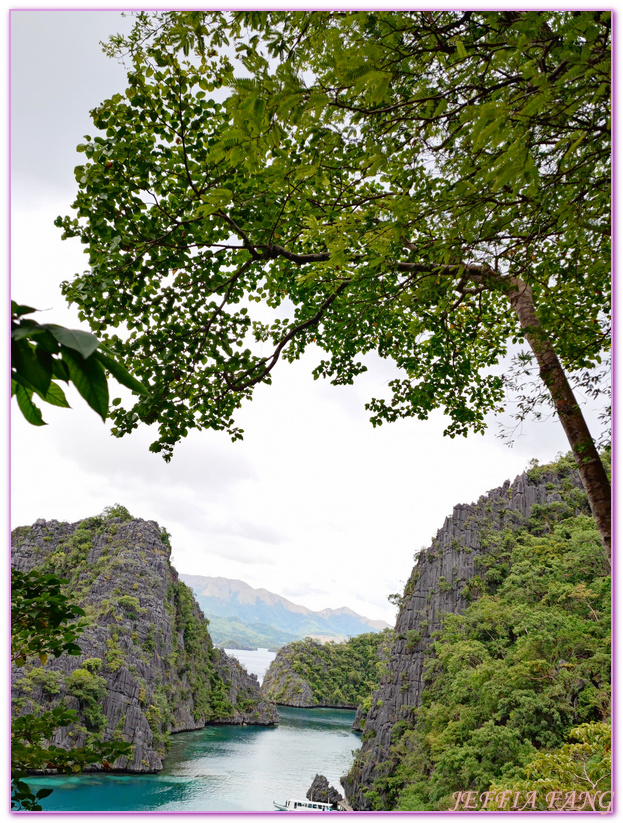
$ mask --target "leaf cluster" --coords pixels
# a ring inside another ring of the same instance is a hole
[[[43,573],[36,569],[26,573],[13,569],[11,573],[11,659],[17,665],[21,667],[29,656],[36,655],[44,665],[49,655],[57,657],[64,653],[72,655],[80,655],[80,649],[76,641],[87,625],[85,620],[75,621],[79,617],[84,617],[85,611],[70,600],[64,590],[68,580],[49,573]]]
[[[48,796],[53,790],[42,789],[34,793],[24,780],[30,772],[51,769],[69,774],[80,772],[88,765],[100,764],[104,769],[109,769],[112,762],[121,756],[131,754],[131,744],[124,741],[99,741],[94,745],[67,750],[48,742],[56,730],[74,723],[77,717],[76,711],[67,709],[62,704],[38,715],[28,714],[13,718],[11,734],[11,810],[41,811],[40,800]]]
[[[68,408],[68,403],[63,390],[57,381],[72,382],[90,407],[106,421],[109,399],[106,372],[110,372],[121,384],[142,395],[148,395],[147,390],[102,346],[94,335],[81,330],[71,330],[55,324],[41,324],[25,315],[33,313],[35,309],[11,302],[11,394],[16,397],[20,409],[28,422],[37,426],[45,425],[40,409],[33,401],[33,394],[52,405]]]

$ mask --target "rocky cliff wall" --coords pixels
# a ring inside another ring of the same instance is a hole
[[[404,592],[385,671],[366,716],[360,712],[354,726],[363,732],[363,743],[350,772],[342,782],[348,799],[355,809],[364,810],[372,808],[365,794],[382,772],[396,725],[410,718],[412,707],[420,705],[424,683],[424,667],[432,654],[432,636],[441,626],[444,616],[450,612],[462,612],[470,601],[484,590],[486,572],[496,544],[506,529],[516,530],[530,525],[531,513],[550,511],[554,519],[583,510],[586,505],[579,476],[568,461],[562,459],[560,471],[544,472],[538,468],[524,474],[481,497],[475,504],[456,506],[428,548],[420,553]]]
[[[284,655],[284,648],[286,651],[290,648],[287,646],[279,650],[276,657],[271,663],[264,677],[262,685],[262,693],[280,705],[303,708],[317,707],[320,705],[315,699],[309,683],[293,669],[291,660]]]
[[[68,594],[84,609],[90,625],[79,640],[82,655],[50,659],[44,667],[35,659],[12,671],[12,709],[19,714],[54,706],[62,699],[81,714],[77,725],[57,730],[53,742],[66,748],[82,745],[97,734],[108,740],[118,736],[133,744],[133,758],[118,758],[113,768],[136,772],[160,771],[169,734],[203,727],[207,723],[243,723],[269,725],[278,722],[276,708],[261,697],[258,680],[223,652],[213,647],[203,616],[192,595],[171,565],[168,538],[155,522],[103,515],[72,524],[39,520],[31,527],[19,527],[12,534],[12,565],[21,572],[37,568],[69,578]]]

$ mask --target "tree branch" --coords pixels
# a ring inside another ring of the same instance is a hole
[[[320,307],[316,314],[307,320],[291,329],[278,344],[273,354],[270,358],[264,358],[260,363],[266,364],[259,375],[248,380],[241,382],[239,381],[255,369],[248,370],[239,380],[230,380],[226,371],[222,373],[229,390],[234,391],[242,391],[262,381],[270,372],[275,366],[284,347],[298,334],[308,328],[317,324],[322,318],[327,309],[346,288],[349,284],[348,281],[341,284],[338,288],[335,293],[329,296]]]

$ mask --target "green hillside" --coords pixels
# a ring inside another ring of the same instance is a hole
[[[370,633],[357,636],[344,643],[319,643],[309,638],[291,644],[281,649],[265,675],[262,690],[267,698],[281,704],[355,707],[364,702],[378,685],[383,664],[383,646],[391,638],[391,630],[380,633]],[[305,694],[304,703],[298,698]]]
[[[546,808],[546,793],[555,789],[585,792],[596,782],[600,791],[609,791],[610,643],[610,579],[600,540],[590,516],[567,517],[554,526],[565,507],[557,504],[557,512],[546,508],[533,514],[529,529],[513,534],[510,530],[490,536],[490,553],[482,558],[481,573],[472,583],[474,600],[463,614],[448,614],[435,645],[435,657],[430,659],[422,705],[413,709],[411,721],[396,725],[384,775],[367,795],[377,807],[401,810],[442,810],[454,807],[456,792],[472,790],[478,798],[487,789],[525,791],[530,785],[539,790],[536,808]]]
[[[368,619],[346,607],[314,611],[263,588],[255,589],[243,581],[220,577],[210,577],[182,573],[180,577],[192,590],[204,614],[210,622],[210,632],[215,644],[223,648],[239,646],[249,648],[261,647],[275,649],[306,637],[334,638],[338,642],[364,633],[377,632],[389,627],[385,621]]]

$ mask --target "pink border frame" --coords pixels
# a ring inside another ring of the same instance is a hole
[[[168,10],[165,6],[129,7],[118,6],[82,7],[61,6],[54,8],[42,6],[9,8],[8,43],[7,55],[8,67],[8,208],[8,276],[7,291],[11,297],[11,133],[10,128],[11,92],[11,12],[16,11],[116,11],[123,12]],[[36,814],[49,816],[68,815],[110,816],[127,815],[150,815],[171,816],[184,815],[273,816],[280,813],[269,811],[250,812],[236,811],[183,811],[43,811]],[[615,466],[617,462],[616,417],[616,398],[617,334],[616,323],[613,323],[612,385],[613,397],[612,450],[612,499],[613,503],[612,524],[613,547],[617,546],[618,527],[616,513],[617,487]],[[616,102],[618,60],[616,50],[618,19],[618,12],[613,8],[601,10],[610,10],[612,17],[612,99]],[[612,635],[611,644],[613,651],[612,674],[612,694],[616,694],[616,601],[613,588],[612,601]],[[570,812],[531,812],[527,811],[487,812],[475,810],[467,813],[473,815],[486,815],[489,820],[501,815],[566,815]],[[455,815],[460,812],[444,811],[405,812],[399,811],[385,811],[357,812],[347,812],[347,814],[386,815]],[[618,292],[616,276],[616,235],[613,230],[611,255],[613,300],[616,312]],[[348,10],[366,8],[374,9],[375,4],[363,3],[336,8],[330,4],[320,3],[312,8],[306,7],[295,10]],[[612,225],[616,227],[616,151],[612,149]],[[10,490],[11,464],[10,433],[11,405],[9,394],[7,418],[9,422],[7,439],[8,469],[8,485]],[[612,775],[616,778],[616,733],[612,740]],[[540,11],[563,11],[576,10],[567,6],[553,7],[539,7]],[[8,624],[10,627],[10,572],[7,578]],[[611,726],[616,730],[616,701],[612,700]],[[618,133],[615,108],[613,122],[613,146],[615,146]],[[616,551],[612,553],[612,579],[616,581]],[[433,11],[440,10],[438,5],[420,7],[412,10]],[[248,6],[234,6],[219,10],[228,11],[248,10]],[[533,7],[505,6],[518,11],[531,11]],[[603,815],[607,813],[588,811],[573,814]],[[253,8],[259,11],[271,11],[275,8],[262,6]],[[615,796],[613,791],[611,815],[616,813]],[[8,694],[11,687],[10,665],[8,671]],[[10,508],[9,504],[9,527],[8,544],[10,548]],[[476,4],[473,10],[480,10],[483,4]],[[473,4],[469,2],[460,8],[470,8]],[[182,6],[170,10],[181,10],[187,7]],[[20,814],[28,812],[10,812],[10,814]],[[10,739],[7,747],[10,755]],[[6,355],[10,362],[10,352]]]

